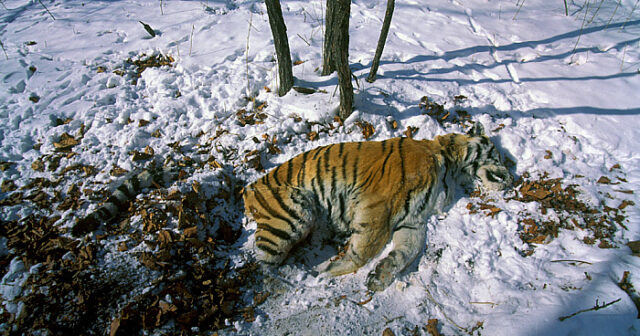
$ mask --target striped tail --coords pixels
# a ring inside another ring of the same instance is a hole
[[[130,200],[134,199],[143,189],[148,188],[156,183],[162,184],[173,179],[174,174],[173,170],[167,168],[156,170],[145,170],[125,181],[118,187],[102,206],[94,212],[76,222],[71,231],[72,235],[77,237],[93,231],[99,227],[101,223],[109,223],[119,216],[119,214],[128,210]]]

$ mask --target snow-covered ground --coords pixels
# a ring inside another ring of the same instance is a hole
[[[527,335],[635,335],[640,333],[635,302],[618,284],[628,270],[627,284],[640,285],[640,261],[625,244],[640,239],[640,150],[640,9],[636,0],[568,1],[568,17],[562,0],[398,0],[376,82],[366,83],[386,5],[383,0],[354,0],[350,12],[350,64],[355,76],[355,112],[343,125],[333,120],[339,103],[336,75],[320,77],[324,1],[282,1],[297,85],[319,90],[310,96],[292,91],[283,97],[277,97],[277,69],[266,10],[262,1],[4,1],[0,2],[0,151],[3,224],[36,214],[55,219],[55,226],[65,230],[104,201],[84,191],[114,190],[127,176],[111,176],[115,167],[134,173],[147,166],[150,160],[137,160],[132,152],[152,154],[160,162],[170,157],[177,161],[187,156],[198,164],[177,188],[183,193],[197,181],[205,198],[221,194],[228,175],[248,183],[263,174],[253,157],[267,170],[306,150],[330,143],[364,140],[358,123],[368,122],[376,129],[370,141],[402,136],[409,126],[418,128],[412,137],[425,140],[441,134],[466,131],[460,123],[438,122],[419,106],[424,95],[452,112],[465,109],[473,121],[483,123],[490,136],[511,162],[515,176],[561,178],[563,188],[575,184],[580,200],[601,211],[615,207],[624,219],[615,225],[611,249],[588,243],[590,230],[563,230],[539,244],[523,242],[524,218],[545,219],[561,215],[543,212],[539,203],[513,200],[513,191],[478,198],[460,195],[444,217],[430,219],[425,253],[385,291],[371,296],[363,285],[370,266],[350,275],[334,278],[316,272],[303,261],[313,259],[302,253],[243,289],[247,306],[256,292],[269,293],[265,301],[255,307],[255,319],[231,318],[222,333],[256,335],[341,335],[380,334],[388,327],[397,335],[427,334],[427,322],[434,319],[443,334]],[[19,328],[10,314],[31,314],[19,300],[34,293],[24,284],[43,267],[25,265],[15,249],[7,248],[8,237],[0,237],[0,257],[11,261],[1,264],[0,307],[0,331]],[[145,290],[156,276],[133,255],[153,248],[142,244],[120,250],[117,240],[89,235],[99,248],[94,261],[101,267],[131,278],[132,293],[122,293],[121,303]],[[239,267],[250,259],[248,222],[236,244],[216,253]],[[243,222],[240,203],[212,207],[213,224],[198,237],[215,236],[220,216]],[[172,66],[147,68],[137,80],[133,62],[151,55],[171,56]],[[39,187],[53,200],[43,206],[37,194],[24,202],[7,202],[16,192],[36,192]],[[75,207],[60,207],[60,199],[71,198],[76,184],[86,201]],[[501,210],[489,217],[485,211],[470,211],[468,205],[486,201]],[[53,185],[29,183],[40,177],[57,182]],[[151,25],[157,35],[152,38],[138,21]],[[560,321],[560,317],[601,306]],[[166,228],[177,231],[176,219]],[[74,165],[93,168],[63,170]]]

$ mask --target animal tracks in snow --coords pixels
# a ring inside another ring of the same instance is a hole
[[[473,18],[473,14],[471,9],[466,9],[465,12],[468,18],[469,24],[473,32],[478,35],[482,36],[487,39],[487,40],[491,46],[490,54],[495,62],[499,64],[504,64],[506,68],[507,72],[514,83],[520,83],[520,79],[516,70],[512,63],[507,62],[503,62],[496,48],[499,46],[496,40],[495,36],[489,33]]]

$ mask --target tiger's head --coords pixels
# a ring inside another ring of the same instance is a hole
[[[444,146],[450,160],[455,161],[459,169],[462,174],[459,178],[463,184],[472,184],[486,190],[503,190],[511,186],[513,182],[513,177],[502,162],[499,152],[491,140],[485,135],[483,125],[478,122],[465,134],[460,134],[450,135],[450,139],[441,142]]]

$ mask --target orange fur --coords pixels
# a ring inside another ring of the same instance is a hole
[[[489,145],[484,153],[492,155],[493,144],[485,137],[456,134],[449,134],[430,140],[415,140],[407,138],[395,138],[379,142],[342,143],[320,147],[292,158],[245,188],[244,201],[247,215],[257,222],[256,243],[259,260],[272,263],[282,263],[291,248],[319,225],[328,225],[332,231],[351,235],[345,256],[330,263],[326,270],[334,276],[354,272],[379,253],[392,237],[394,241],[394,249],[380,271],[391,272],[391,278],[418,254],[424,236],[425,216],[438,212],[451,201],[453,188],[453,182],[471,166],[465,160],[482,156],[469,150],[479,151]],[[492,172],[503,174],[506,170],[492,157],[487,166],[477,165],[472,167],[491,167]],[[380,284],[368,284],[378,290],[387,285],[389,275],[384,273]]]

